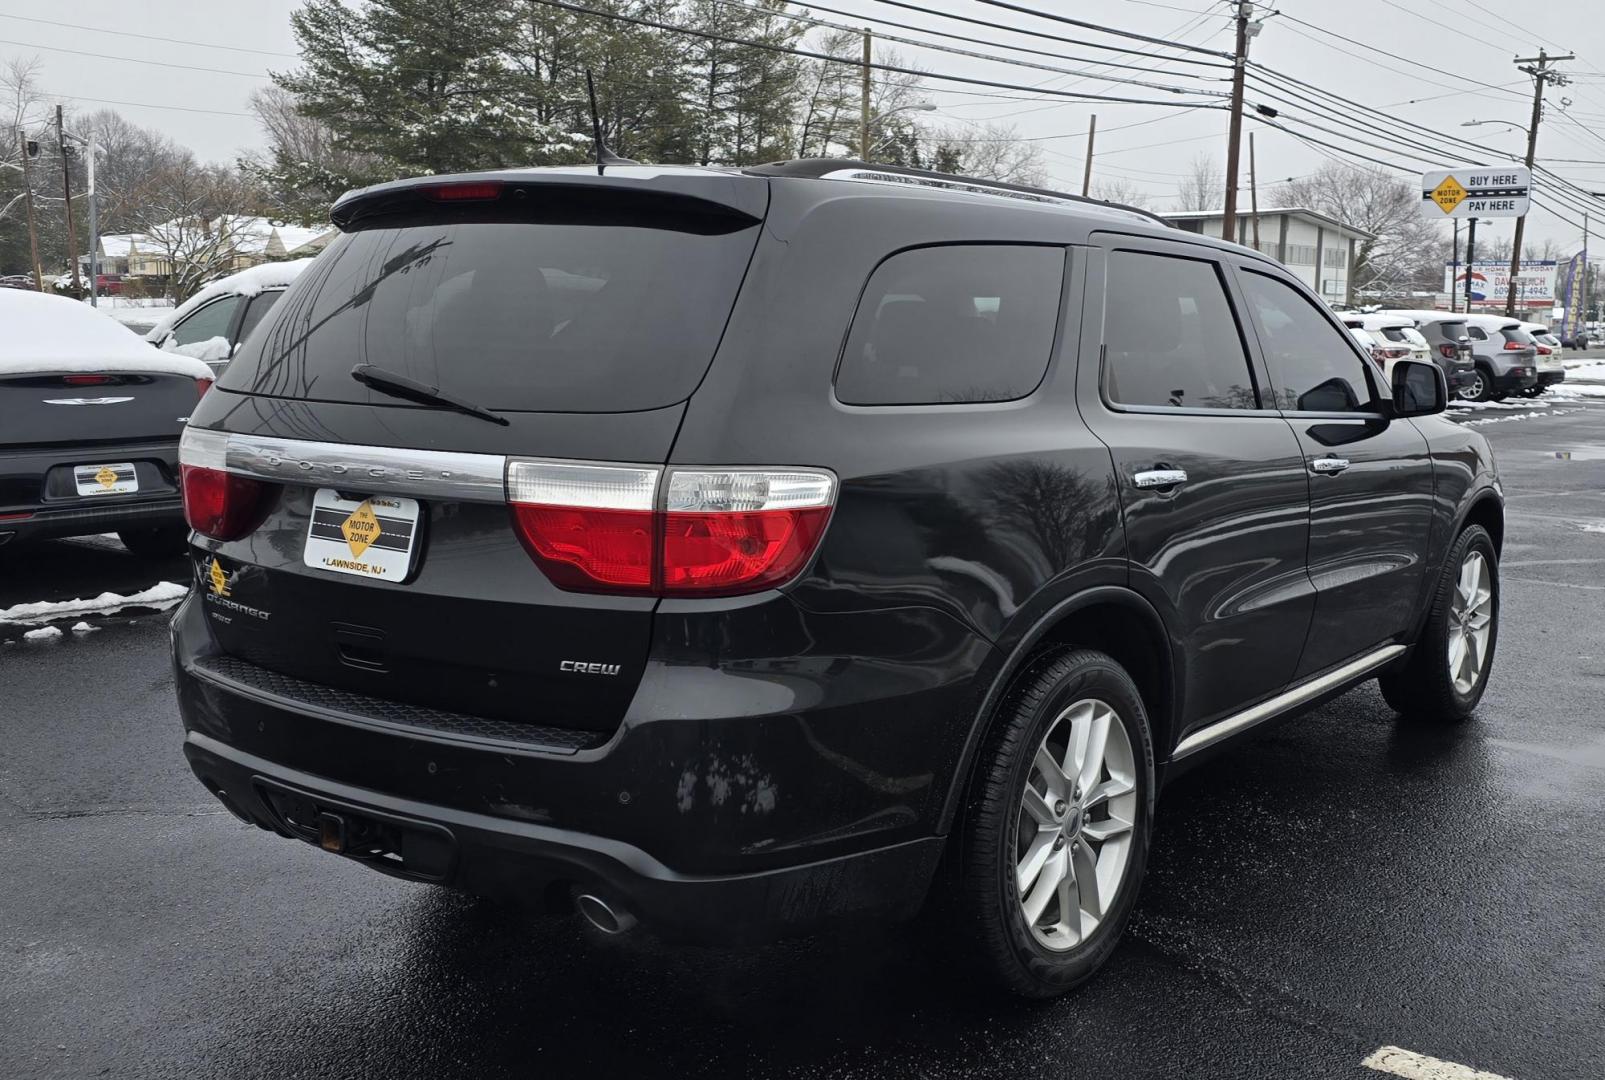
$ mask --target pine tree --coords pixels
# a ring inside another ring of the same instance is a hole
[[[507,5],[496,0],[372,0],[355,13],[339,0],[310,0],[290,17],[305,62],[301,70],[274,76],[278,85],[296,95],[301,113],[328,126],[350,152],[375,156],[401,174],[440,173],[523,164],[555,147],[572,148],[565,131],[543,121],[522,101],[506,58],[517,31]]]

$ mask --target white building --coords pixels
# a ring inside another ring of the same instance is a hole
[[[1238,242],[1274,257],[1334,306],[1350,302],[1350,272],[1355,244],[1375,238],[1370,233],[1306,208],[1266,208],[1257,212],[1259,244],[1254,244],[1254,215],[1244,210],[1237,217]],[[1160,216],[1186,231],[1221,237],[1224,214],[1218,210],[1177,212],[1158,212]]]

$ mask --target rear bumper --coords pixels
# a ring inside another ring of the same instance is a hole
[[[1513,371],[1495,375],[1493,381],[1493,388],[1497,391],[1515,391],[1539,385],[1539,377],[1534,368],[1521,368],[1521,374],[1517,374]]]
[[[52,507],[32,511],[28,517],[12,518],[0,513],[0,543],[20,542],[112,532],[126,529],[158,527],[184,524],[182,499],[170,496],[165,498],[123,503],[108,503],[66,508]]]
[[[1539,370],[1537,386],[1546,387],[1564,382],[1566,375],[1564,368],[1559,369]]]
[[[70,445],[0,450],[0,542],[55,538],[183,523],[176,440],[157,440],[149,442],[82,446]],[[140,490],[126,494],[79,496],[73,482],[73,466],[109,462],[132,462]]]
[[[746,944],[866,916],[901,918],[915,914],[941,855],[942,840],[932,837],[801,865],[743,874],[695,875],[677,873],[629,844],[539,824],[472,813],[361,789],[279,766],[193,731],[187,734],[183,750],[195,775],[235,813],[262,828],[315,843],[283,809],[294,800],[339,819],[349,829],[377,826],[396,838],[388,855],[344,854],[395,876],[452,886],[483,895],[510,895],[562,903],[577,892],[590,892],[631,913],[655,933],[674,940]]]
[[[1449,367],[1444,370],[1449,391],[1455,393],[1470,388],[1476,380],[1476,373],[1475,364],[1462,367]]]
[[[862,917],[899,919],[919,910],[944,847],[937,825],[967,722],[944,725],[939,718],[960,714],[969,691],[967,670],[986,656],[986,647],[956,631],[920,663],[942,673],[919,686],[897,679],[898,696],[829,664],[818,681],[805,676],[810,658],[790,653],[768,682],[756,661],[733,673],[713,664],[653,663],[623,724],[613,733],[523,726],[399,704],[274,673],[217,652],[211,621],[253,618],[199,587],[173,617],[175,675],[187,757],[196,776],[240,816],[283,835],[319,841],[275,803],[286,798],[387,834],[401,857],[357,853],[374,869],[481,893],[553,900],[578,890],[594,891],[667,937],[708,941],[753,941]],[[736,610],[771,626],[795,608],[779,595]],[[735,642],[749,636],[748,626],[725,624]]]

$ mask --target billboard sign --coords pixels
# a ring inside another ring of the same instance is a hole
[[[1520,166],[1481,167],[1473,166],[1447,171],[1427,172],[1422,177],[1422,214],[1434,220],[1445,218],[1511,218],[1524,216],[1529,211],[1531,186],[1530,170]]]
[[[1503,308],[1508,294],[1510,278],[1509,262],[1478,261],[1468,266],[1459,264],[1457,277],[1455,264],[1445,263],[1445,292],[1451,291],[1458,296],[1465,296],[1467,273],[1471,274],[1471,302]],[[1517,306],[1524,308],[1547,308],[1556,305],[1555,284],[1559,264],[1554,260],[1523,260],[1517,279]]]

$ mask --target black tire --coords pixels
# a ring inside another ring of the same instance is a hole
[[[1089,978],[1111,955],[1131,914],[1140,886],[1148,853],[1154,804],[1154,758],[1149,722],[1135,684],[1110,656],[1086,649],[1062,649],[1040,656],[1016,681],[992,725],[978,758],[957,848],[958,868],[948,915],[956,941],[966,943],[972,963],[1001,987],[1024,997],[1045,998],[1064,993]],[[1135,812],[1123,878],[1096,928],[1072,948],[1049,949],[1028,928],[1016,879],[1022,799],[1040,746],[1068,707],[1091,698],[1110,707],[1129,740],[1135,785]]]
[[[1413,721],[1457,723],[1472,715],[1485,689],[1494,664],[1499,630],[1499,586],[1497,552],[1490,536],[1481,525],[1470,525],[1457,537],[1446,558],[1433,593],[1430,613],[1422,633],[1407,663],[1380,676],[1379,685],[1386,702],[1403,717]],[[1472,551],[1479,552],[1487,563],[1491,593],[1490,632],[1484,661],[1474,683],[1464,691],[1458,690],[1450,671],[1449,644],[1454,599],[1461,568]]]
[[[189,533],[188,527],[181,524],[148,528],[119,530],[117,535],[122,544],[133,554],[147,558],[165,558],[183,554],[186,550]]]
[[[1495,396],[1493,388],[1493,375],[1491,370],[1484,365],[1479,363],[1476,367],[1474,380],[1462,395],[1465,399],[1480,402],[1486,402]]]

